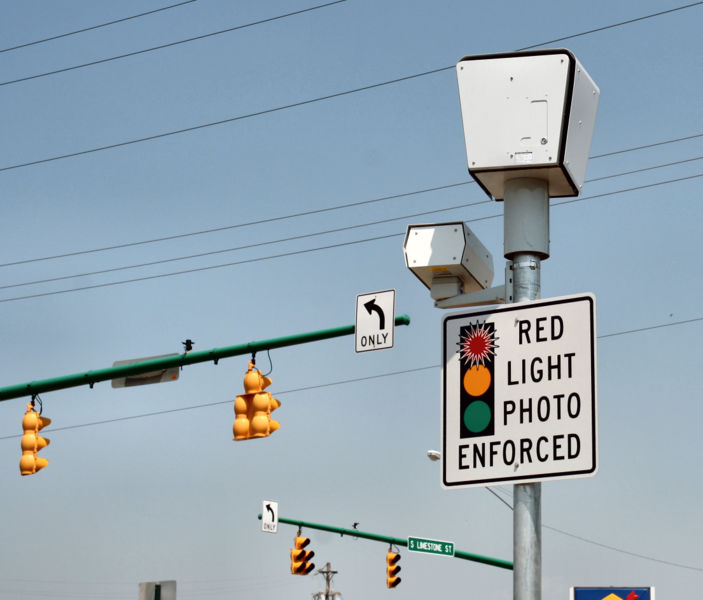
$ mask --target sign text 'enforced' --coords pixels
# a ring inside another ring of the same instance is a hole
[[[388,290],[379,292],[357,295],[355,330],[355,352],[362,352],[392,348],[394,343],[395,312],[395,290]]]
[[[597,438],[595,296],[586,294],[509,305],[467,313],[447,315],[443,320],[442,485],[449,488],[538,481],[552,479],[592,476],[597,472]]]

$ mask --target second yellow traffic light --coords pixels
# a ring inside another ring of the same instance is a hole
[[[387,575],[386,583],[388,588],[394,588],[400,584],[401,578],[397,576],[401,569],[400,565],[397,564],[402,556],[398,553],[394,553],[389,549],[386,559],[387,569],[386,567]]]
[[[310,538],[302,537],[299,532],[294,541],[294,547],[291,551],[291,573],[299,575],[307,575],[313,570],[315,565],[309,561],[315,556],[313,550],[304,550],[310,544]]]
[[[234,440],[239,441],[268,436],[280,427],[280,423],[271,418],[271,412],[280,407],[280,402],[269,393],[263,390],[272,383],[271,379],[265,376],[254,366],[254,362],[250,361],[244,379],[244,393],[237,396],[234,404],[235,420],[233,426]]]
[[[22,455],[20,459],[20,469],[21,475],[30,475],[35,473],[49,464],[48,460],[42,457],[37,457],[37,452],[49,445],[50,440],[39,435],[38,432],[51,423],[51,419],[41,416],[34,408],[34,399],[32,402],[28,403],[22,423],[24,433],[21,440]]]

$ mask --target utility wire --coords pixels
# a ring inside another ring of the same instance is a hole
[[[406,232],[401,232],[345,242],[341,242],[324,246],[293,251],[266,256],[201,267],[197,267],[173,272],[151,275],[123,280],[53,291],[0,299],[0,303],[23,300],[101,288],[156,279],[205,271],[274,259],[299,255],[386,239],[403,236]],[[635,191],[703,177],[703,173],[694,175],[622,189],[595,195],[554,202],[551,206],[559,206]],[[466,222],[474,222],[502,217],[501,213],[467,220]],[[465,207],[469,204],[441,210],[445,211]],[[431,214],[438,211],[434,210],[422,214]]]
[[[172,235],[84,250],[75,251],[36,258],[23,259],[5,263],[0,263],[0,268],[5,267],[31,263],[131,247],[230,230],[250,226],[270,223],[283,220],[307,216],[396,199],[473,184],[473,179],[462,182],[431,187],[413,191],[384,196],[368,200],[353,202],[319,209],[315,209],[241,223]],[[589,157],[592,160],[617,154],[621,154],[697,138],[703,137],[703,132],[689,136],[666,140]],[[700,157],[664,164],[638,170],[587,180],[593,182],[629,174],[651,170],[701,159]]]
[[[405,215],[327,230],[254,243],[228,248],[203,252],[182,256],[110,268],[19,283],[0,285],[0,290],[41,284],[134,269],[199,258],[264,246],[310,238],[335,233],[368,227],[413,218],[485,204],[491,203],[490,199],[480,201]],[[703,156],[687,159],[643,168],[615,174],[589,180],[586,182],[592,182],[624,176],[687,163],[692,161],[703,160]],[[442,186],[433,190],[452,187],[458,184],[452,184],[448,186]],[[420,191],[402,194],[402,196],[421,193]],[[283,218],[279,217],[263,221],[266,222]],[[379,201],[375,199],[364,203]],[[333,210],[330,208],[322,210]]]
[[[703,137],[703,133],[699,133],[688,136],[652,143],[631,148],[604,153],[598,155],[590,156],[590,160],[602,158],[624,153],[646,149],[647,149],[659,146],[693,139]]]
[[[512,505],[495,491],[490,487],[486,487],[485,489],[486,489],[511,510],[513,510],[513,509]]]
[[[367,239],[338,243],[320,247],[300,250],[251,259],[245,259],[228,263],[188,269],[180,271],[147,276],[130,279],[91,285],[75,288],[35,294],[19,297],[0,299],[0,303],[54,295],[100,288],[155,279],[204,271],[212,270],[225,267],[298,255],[324,250],[354,245],[371,241],[375,241],[399,236],[404,234],[396,234],[394,233]]]
[[[636,553],[589,539],[542,523],[542,528],[557,532],[561,534],[581,541],[617,552],[639,558],[659,563],[695,571],[703,571],[703,568],[683,564],[656,558],[638,553]],[[514,507],[490,487],[485,488],[512,511]]]
[[[685,159],[642,168],[599,177],[586,180],[586,183],[591,183],[624,176],[641,173],[683,164],[703,160],[703,156],[693,157],[694,158]]]
[[[543,43],[525,47],[519,50],[526,50],[536,48],[545,45],[563,41],[618,27],[661,16],[686,9],[701,5],[703,1],[700,1],[689,4],[631,19],[623,21],[610,25],[600,27],[575,34],[551,40]]]
[[[0,290],[72,279],[82,277],[99,275],[114,272],[157,265],[226,253],[258,247],[299,240],[373,226],[443,212],[484,204],[491,203],[490,199],[481,201],[438,209],[434,209],[417,213],[388,218],[380,220],[304,234],[260,242],[246,244],[241,246],[198,253],[185,256],[157,260],[138,264],[116,267],[83,273],[61,276],[21,283],[1,285]]]
[[[0,172],[36,165],[79,156],[163,138],[239,121],[251,118],[270,114],[323,101],[341,97],[355,93],[409,80],[447,70],[447,68],[441,68],[380,83],[365,86],[310,99],[296,102],[216,121],[134,139],[75,152],[13,165],[0,168]]]
[[[39,44],[78,34],[131,20],[146,16],[195,2],[197,0],[186,0],[186,1],[130,16],[69,32],[38,40],[2,49],[0,49],[0,53],[3,53]]]
[[[188,237],[213,233],[250,226],[272,223],[278,221],[328,212],[352,207],[356,207],[393,199],[397,199],[430,192],[448,189],[473,183],[472,180],[463,182],[438,186],[361,201],[284,215],[224,226],[197,231],[132,242],[85,250],[76,251],[55,255],[30,259],[26,259],[0,264],[0,267],[5,267],[74,256],[142,245]]]
[[[143,54],[179,45],[254,26],[263,24],[338,4],[347,0],[334,0],[334,1],[300,10],[225,29],[153,47],[93,61],[21,78],[0,82],[0,86],[5,86],[58,74],[83,68]]]
[[[275,107],[216,121],[134,139],[84,150],[7,166],[0,168],[0,172],[42,164],[55,161],[159,139],[260,116],[274,113],[352,94],[412,80],[418,78],[455,69],[455,65],[451,65],[360,87],[353,89]],[[651,14],[587,31],[559,38],[561,41],[655,17],[703,4],[703,1],[674,8],[667,11]],[[548,41],[520,49],[535,48],[553,42]],[[4,85],[15,82],[10,81],[0,85]]]
[[[425,366],[342,380],[280,391],[275,394],[279,396],[310,391],[312,390],[373,380],[382,378],[438,369],[441,365],[435,364]],[[198,409],[227,404],[231,404],[232,400],[228,400],[206,403],[127,416],[61,427],[52,427],[52,432],[74,429],[117,422]],[[598,335],[597,339],[605,338],[636,333],[697,322],[703,322],[703,317],[702,317],[649,326],[627,331],[617,332],[604,335]],[[0,440],[13,439],[21,437],[21,433],[12,435],[0,436]]]
[[[642,554],[636,553],[599,542],[550,526],[542,524],[542,527],[579,540],[590,544],[635,557],[667,565],[695,571],[703,572],[703,568],[683,564],[656,558]]]

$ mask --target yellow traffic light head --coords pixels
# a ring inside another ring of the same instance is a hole
[[[238,395],[235,400],[234,404],[235,420],[233,424],[234,441],[239,441],[249,439],[250,435],[250,422],[253,415],[250,407],[251,403],[251,395]]]
[[[310,541],[310,539],[299,535],[295,537],[295,548],[301,550],[299,549],[303,549],[309,545]]]
[[[259,370],[254,367],[254,362],[250,361],[244,379],[244,393],[237,396],[234,405],[234,410],[236,417],[233,425],[234,441],[240,441],[255,438],[266,437],[281,427],[280,423],[270,418],[271,412],[282,405],[278,400],[272,397],[271,393],[262,391],[272,383],[271,379],[261,374]]]
[[[272,383],[271,379],[263,375],[259,370],[255,368],[253,360],[248,363],[248,369],[244,377],[244,388],[246,394],[261,392]]]
[[[50,440],[39,435],[38,432],[51,423],[51,419],[41,416],[34,408],[34,401],[27,404],[27,408],[22,423],[24,433],[21,440],[22,455],[20,459],[20,469],[21,475],[30,475],[35,473],[48,465],[49,461],[47,459],[37,456],[37,452],[49,445]]]
[[[307,575],[314,569],[315,565],[309,561],[314,557],[314,552],[311,550],[304,550],[310,544],[310,539],[299,535],[295,539],[294,543],[295,547],[290,551],[291,559],[291,573],[299,575]]]
[[[395,553],[389,550],[386,557],[387,567],[387,588],[393,588],[400,584],[401,578],[397,576],[401,569],[400,565],[397,564],[401,557],[399,553]]]

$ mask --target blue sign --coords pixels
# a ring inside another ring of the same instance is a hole
[[[653,587],[575,587],[571,589],[571,600],[655,600]]]

